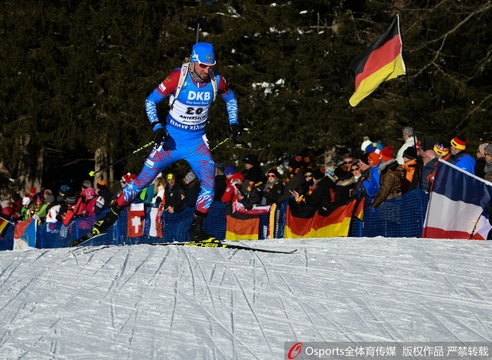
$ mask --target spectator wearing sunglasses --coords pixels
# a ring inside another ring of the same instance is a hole
[[[349,171],[351,175],[349,178],[341,180],[336,183],[335,194],[335,202],[336,206],[343,205],[347,203],[352,196],[352,193],[356,186],[362,173],[361,169],[357,161],[354,161],[351,165]]]
[[[311,171],[306,171],[306,178],[309,188],[305,194],[301,195],[296,191],[293,191],[293,196],[289,201],[289,205],[291,213],[294,217],[303,218],[309,218],[314,216],[318,210],[322,210],[325,207],[329,207],[334,200],[334,191],[335,185],[332,179],[326,176],[325,175],[325,167],[317,168]]]
[[[284,190],[284,185],[280,178],[280,174],[278,172],[275,168],[270,168],[267,173],[267,181],[264,186],[262,194],[261,205],[270,205],[278,202],[279,198],[283,194]]]
[[[346,154],[343,158],[342,162],[340,162],[335,170],[335,174],[337,175],[338,179],[339,180],[341,180],[351,177],[350,170],[351,165],[354,163],[354,158],[351,154]]]
[[[349,170],[351,165],[354,161],[352,157],[348,158],[344,158],[342,162],[338,163],[338,166],[334,169],[333,176],[336,182],[349,178],[351,175]]]

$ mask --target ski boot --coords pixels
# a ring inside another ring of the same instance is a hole
[[[192,224],[190,230],[190,242],[186,246],[211,247],[216,247],[220,246],[221,242],[211,235],[207,234],[203,228],[203,226],[205,219],[205,214],[199,212],[195,212]]]
[[[80,238],[71,242],[70,245],[72,247],[79,245],[98,235],[105,234],[109,228],[115,223],[124,208],[117,205],[113,204],[110,209],[103,218],[95,223],[92,230]]]

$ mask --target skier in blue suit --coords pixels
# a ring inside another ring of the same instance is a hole
[[[224,77],[213,70],[216,61],[213,47],[210,43],[200,42],[193,46],[190,62],[171,72],[147,98],[145,102],[146,114],[154,132],[154,146],[136,179],[126,185],[104,218],[97,222],[88,236],[89,238],[104,232],[115,222],[122,211],[135,197],[143,189],[150,185],[157,175],[170,165],[179,160],[186,160],[197,177],[201,186],[190,231],[190,240],[196,242],[217,242],[214,238],[204,231],[203,224],[214,198],[215,180],[215,164],[208,143],[205,130],[210,107],[218,94],[225,100],[232,140],[237,141],[240,135],[237,99]],[[157,114],[157,104],[169,97],[170,109],[165,122],[161,122]]]

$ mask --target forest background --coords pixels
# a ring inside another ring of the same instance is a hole
[[[491,68],[492,44],[491,39],[492,1],[474,0],[456,1],[296,0],[273,3],[265,1],[101,0],[18,1],[0,1],[0,188],[56,187],[61,183],[81,184],[92,169],[96,171],[130,154],[154,138],[144,111],[144,100],[172,69],[179,67],[196,40],[211,42],[215,48],[217,63],[216,70],[226,77],[237,95],[239,106],[239,119],[244,130],[240,145],[227,141],[213,152],[216,161],[224,164],[239,163],[246,153],[256,153],[266,167],[277,165],[296,154],[310,155],[318,164],[326,163],[326,154],[359,150],[364,136],[398,148],[403,141],[401,131],[404,126],[413,126],[419,139],[449,140],[456,135],[464,136],[473,155],[479,143],[492,141],[490,120],[492,96]],[[350,62],[385,32],[397,14],[400,15],[404,59],[408,76],[386,82],[354,109],[347,103],[354,90],[354,75],[349,69]],[[211,148],[230,135],[224,102],[219,98],[211,110],[207,131]],[[116,183],[125,171],[138,172],[148,152],[148,147],[115,166],[97,173],[95,181],[102,178]],[[166,101],[159,110],[164,121],[167,109]],[[177,172],[184,167],[177,164]]]

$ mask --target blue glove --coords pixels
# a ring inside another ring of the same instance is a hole
[[[237,124],[231,124],[230,127],[231,132],[231,136],[230,138],[235,142],[237,142],[239,139],[241,135],[241,130]]]

